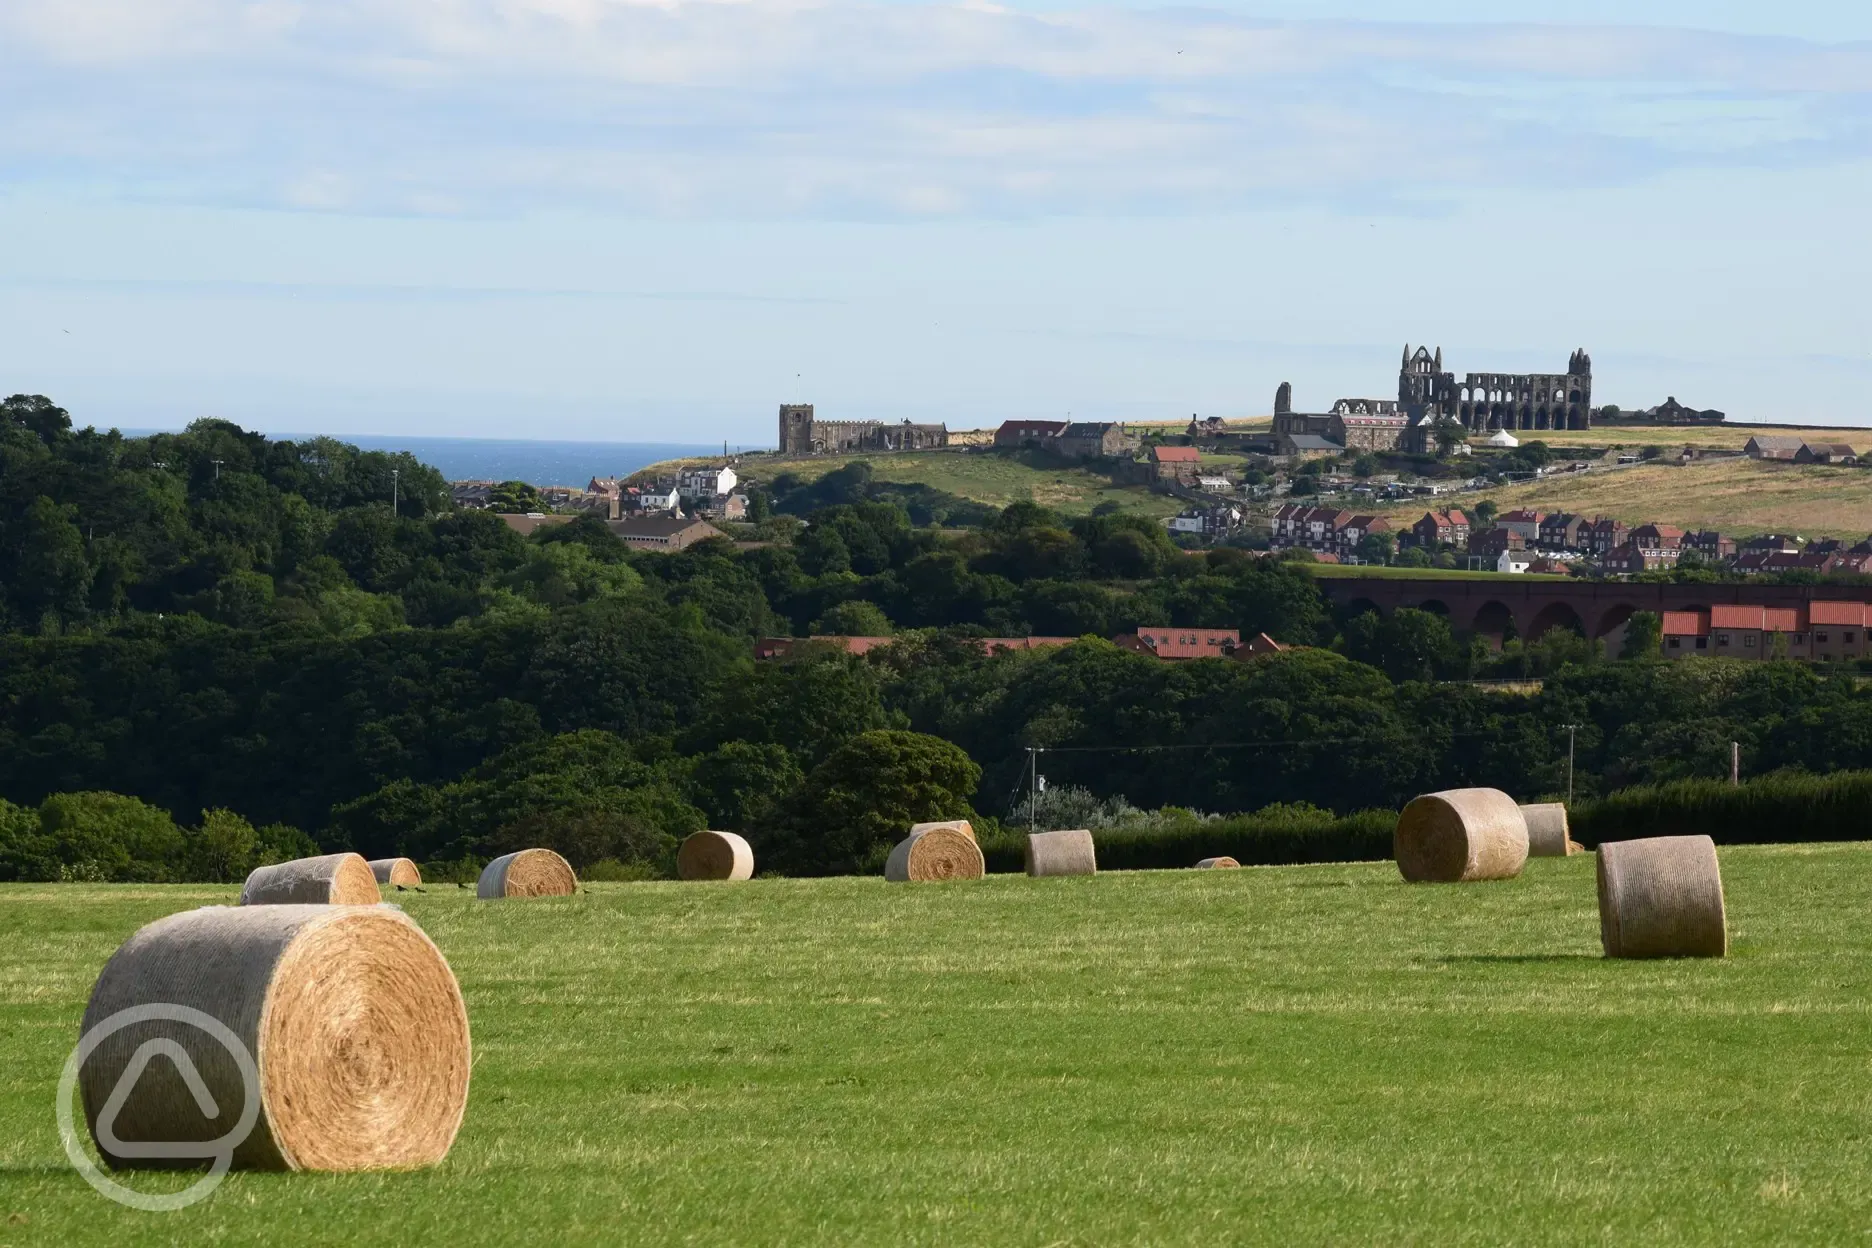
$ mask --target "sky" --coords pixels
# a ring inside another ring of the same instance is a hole
[[[1266,413],[1282,380],[1311,411],[1342,397],[1393,397],[1404,344],[1439,346],[1454,372],[1561,371],[1576,346],[1593,354],[1596,400],[1633,408],[1676,398],[1744,420],[1871,424],[1872,7],[1861,0],[1257,0],[1165,7],[1106,0],[937,3],[786,0],[0,0],[0,392],[46,393],[84,423],[150,429],[214,415],[262,430],[772,444],[778,403],[813,402],[824,419],[940,420],[961,429],[1017,418],[1129,419]]]

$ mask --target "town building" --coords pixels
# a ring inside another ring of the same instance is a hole
[[[1125,634],[1112,638],[1119,647],[1167,660],[1187,660],[1211,657],[1227,657],[1241,644],[1239,630],[1179,628],[1145,628],[1133,634]]]
[[[1547,549],[1565,551],[1581,550],[1585,548],[1585,533],[1588,523],[1584,517],[1569,513],[1551,513],[1542,518],[1539,525],[1539,545]]]
[[[702,466],[685,469],[678,477],[678,491],[683,500],[708,500],[732,494],[738,483],[738,476],[731,466]]]
[[[1441,545],[1466,546],[1470,538],[1471,528],[1469,519],[1463,512],[1456,510],[1439,512],[1428,512],[1410,528],[1416,545],[1426,548],[1431,548]]]
[[[1185,432],[1187,436],[1193,439],[1211,439],[1223,436],[1229,432],[1226,421],[1219,417],[1204,418],[1200,420],[1193,414],[1190,423]]]
[[[1529,546],[1540,542],[1542,525],[1546,517],[1544,513],[1526,509],[1518,509],[1496,515],[1495,527],[1518,534]]]
[[[1383,517],[1362,514],[1352,516],[1339,525],[1334,536],[1336,551],[1343,558],[1350,558],[1358,555],[1358,548],[1367,536],[1392,532],[1395,528],[1390,521]]]
[[[663,551],[677,551],[706,539],[725,536],[720,531],[702,520],[675,515],[634,515],[607,522],[614,535],[633,548]]]
[[[1787,658],[1838,661],[1866,657],[1872,650],[1867,633],[1872,607],[1862,602],[1816,600],[1794,607],[1717,605],[1706,610],[1668,611],[1662,614],[1662,652],[1668,659],[1698,656],[1749,659]]]
[[[1193,485],[1200,468],[1200,452],[1194,447],[1160,445],[1150,448],[1149,461],[1153,480],[1159,483]]]
[[[1226,505],[1222,506],[1190,509],[1167,521],[1170,532],[1214,540],[1223,538],[1241,527],[1244,517],[1240,507]]]
[[[1343,448],[1379,452],[1396,450],[1401,446],[1408,432],[1408,418],[1394,410],[1388,413],[1374,413],[1363,410],[1363,403],[1354,405],[1360,410],[1345,411],[1337,409],[1330,415],[1325,436],[1328,440],[1336,442]],[[1347,401],[1342,400],[1339,408],[1347,407]]]
[[[1808,463],[1850,465],[1858,464],[1859,459],[1858,452],[1848,443],[1831,441],[1805,441],[1793,459],[1798,463]]]
[[[1674,567],[1680,559],[1681,550],[1676,546],[1645,545],[1633,540],[1601,556],[1600,567],[1608,573],[1628,575]]]
[[[1694,550],[1707,560],[1712,562],[1731,559],[1737,554],[1737,543],[1714,529],[1685,533],[1682,544],[1686,550]]]
[[[1796,436],[1774,435],[1756,435],[1751,437],[1745,445],[1744,450],[1749,457],[1757,459],[1793,461],[1804,445],[1803,439]]]
[[[1587,551],[1603,557],[1627,543],[1631,528],[1618,520],[1605,517],[1597,517],[1584,531]]]
[[[1048,449],[1067,428],[1068,422],[1047,420],[1010,420],[1002,423],[995,431],[993,445],[999,449]]]
[[[1629,543],[1644,548],[1677,550],[1682,546],[1686,535],[1684,531],[1671,525],[1651,523],[1634,528],[1630,533],[1628,539]]]
[[[1055,447],[1064,457],[1076,459],[1112,458],[1123,457],[1131,453],[1134,445],[1120,424],[1109,422],[1070,422],[1058,436]]]
[[[492,492],[499,483],[491,480],[465,480],[451,483],[451,500],[457,508],[480,510],[489,506]]]

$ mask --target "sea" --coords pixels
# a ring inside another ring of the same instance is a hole
[[[674,458],[722,454],[722,444],[623,442],[592,442],[385,435],[332,435],[364,450],[406,452],[437,469],[449,481],[473,480],[522,481],[538,486],[565,485],[582,487],[593,477],[622,477],[657,462]],[[275,440],[303,440],[315,435],[300,433],[268,434]],[[125,430],[126,436],[146,436],[155,430]]]

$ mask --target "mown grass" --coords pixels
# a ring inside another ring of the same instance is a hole
[[[1807,535],[1863,536],[1872,526],[1872,470],[1727,458],[1679,467],[1652,463],[1609,471],[1565,475],[1463,496],[1457,501],[1436,500],[1439,506],[1471,507],[1480,496],[1494,500],[1502,511],[1523,507],[1611,516],[1632,524],[1659,521],[1692,530],[1714,528],[1728,534],[1745,536],[1769,531]],[[1383,508],[1383,514],[1410,522],[1427,510],[1420,502]]]
[[[1017,501],[1032,501],[1070,515],[1085,515],[1101,503],[1115,503],[1123,510],[1156,517],[1174,515],[1185,505],[1175,498],[1156,494],[1141,486],[1115,486],[1109,478],[1083,468],[1063,465],[1036,467],[1010,455],[952,450],[839,456],[759,463],[758,474],[771,477],[786,471],[809,481],[859,458],[869,463],[877,481],[920,484],[1000,508]]]
[[[870,879],[602,886],[567,901],[482,904],[453,888],[399,898],[452,959],[473,1017],[476,1062],[470,1112],[452,1155],[434,1171],[388,1175],[235,1175],[206,1203],[171,1216],[126,1212],[97,1196],[65,1166],[53,1124],[52,1091],[98,966],[139,925],[174,909],[232,898],[232,889],[83,886],[0,887],[0,1242],[14,1244],[601,1244],[1834,1243],[1861,1236],[1872,1195],[1872,1071],[1865,1045],[1872,980],[1872,848],[1832,845],[1723,850],[1734,956],[1722,962],[1609,963],[1599,959],[1591,857],[1535,861],[1518,881],[1471,887],[1407,887],[1388,864],[1152,873],[908,887]]]

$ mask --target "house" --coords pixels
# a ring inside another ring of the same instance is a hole
[[[641,513],[654,513],[661,512],[680,514],[681,495],[678,487],[672,484],[644,487],[635,495],[635,509]]]
[[[499,519],[522,537],[527,537],[542,528],[568,523],[577,517],[566,515],[557,515],[537,513],[525,514],[500,514]]]
[[[735,493],[698,502],[695,508],[696,515],[728,521],[743,521],[747,518],[749,504],[746,495]]]
[[[1194,447],[1152,446],[1149,453],[1149,461],[1153,480],[1159,483],[1171,482],[1188,485],[1194,482],[1200,466],[1200,452]]]
[[[1231,494],[1235,492],[1234,484],[1225,476],[1197,476],[1196,481],[1196,487],[1206,493]]]
[[[1213,539],[1222,537],[1240,527],[1243,521],[1243,515],[1240,508],[1231,506],[1190,509],[1169,520],[1167,524],[1171,532]]]
[[[1584,529],[1585,548],[1589,552],[1604,556],[1625,545],[1630,535],[1629,527],[1614,519],[1599,516]]]
[[[1247,661],[1268,655],[1284,652],[1291,648],[1276,641],[1263,631],[1257,634],[1232,652],[1229,657],[1237,661]]]
[[[1193,414],[1190,423],[1185,432],[1187,436],[1193,439],[1200,438],[1215,438],[1228,434],[1227,422],[1219,417],[1212,417],[1200,420]]]
[[[1408,417],[1400,413],[1372,414],[1349,414],[1336,412],[1331,415],[1327,427],[1326,437],[1345,448],[1379,451],[1396,450],[1403,439],[1409,424]]]
[[[993,445],[1001,449],[1048,448],[1064,433],[1068,426],[1067,421],[1031,420],[1010,420],[1002,423],[995,431]]]
[[[1336,535],[1337,551],[1343,556],[1352,556],[1357,554],[1359,546],[1368,535],[1392,532],[1394,527],[1387,518],[1370,515],[1354,515],[1339,526]]]
[[[1537,544],[1541,538],[1541,525],[1546,518],[1545,513],[1527,509],[1518,509],[1499,514],[1495,521],[1495,528],[1518,534],[1526,544]]]
[[[1275,546],[1302,546],[1322,551],[1331,549],[1338,544],[1338,533],[1342,525],[1353,518],[1350,512],[1328,507],[1312,507],[1301,504],[1286,504],[1277,510],[1272,521],[1272,541]]]
[[[1685,531],[1670,525],[1653,523],[1640,526],[1630,531],[1628,541],[1632,544],[1647,548],[1676,550],[1682,547],[1685,536]]]
[[[466,480],[451,483],[451,497],[455,507],[470,509],[484,509],[490,504],[492,492],[498,483],[490,480]]]
[[[1442,512],[1428,512],[1412,526],[1411,531],[1417,545],[1427,548],[1443,545],[1466,545],[1471,533],[1469,518],[1461,511],[1451,510]]]
[[[1734,557],[1737,550],[1736,542],[1714,530],[1703,530],[1684,534],[1682,544],[1685,549],[1696,551],[1706,559],[1711,561],[1726,560]]]
[[[1152,655],[1160,659],[1179,661],[1210,657],[1226,657],[1240,646],[1239,630],[1152,627],[1114,637],[1113,641],[1122,648]]]
[[[636,548],[665,551],[681,550],[697,542],[725,535],[704,521],[675,514],[671,515],[646,515],[629,516],[607,523],[613,534],[628,545]]]
[[[1796,463],[1809,463],[1850,465],[1858,462],[1858,453],[1851,445],[1841,442],[1823,442],[1805,441],[1793,457]]]
[[[1504,550],[1498,557],[1494,570],[1499,573],[1518,574],[1528,573],[1535,562],[1534,558],[1523,551]]]
[[[1716,657],[1762,658],[1789,654],[1794,644],[1794,636],[1800,633],[1803,651],[1807,648],[1807,639],[1800,623],[1801,609],[1734,605],[1717,605],[1709,610],[1710,652]],[[1777,647],[1775,640],[1777,634],[1782,639]]]
[[[738,483],[737,475],[732,467],[702,467],[686,469],[680,474],[677,484],[678,493],[683,500],[709,500],[731,494]]]
[[[1676,547],[1645,546],[1633,541],[1629,541],[1624,545],[1606,554],[1601,559],[1601,566],[1605,572],[1616,574],[1632,574],[1673,567],[1677,564],[1681,551]]]
[[[1529,574],[1546,575],[1573,575],[1575,570],[1573,566],[1552,557],[1544,556],[1535,558],[1526,570]]]
[[[1803,439],[1792,436],[1770,435],[1754,435],[1745,444],[1744,451],[1750,458],[1793,462],[1804,445]]]
[[[1121,425],[1109,422],[1071,422],[1057,436],[1055,447],[1064,456],[1077,459],[1112,458],[1123,456],[1132,445]]]
[[[1872,623],[1872,606],[1859,602],[1814,601],[1807,604],[1807,624],[1811,634],[1808,647],[1810,657],[1827,660],[1863,657],[1872,651],[1867,629]]]
[[[1339,454],[1345,449],[1343,445],[1314,434],[1288,433],[1278,433],[1273,437],[1274,453],[1278,457],[1305,459],[1317,458]]]
[[[1665,658],[1678,658],[1709,654],[1709,623],[1707,611],[1664,611],[1661,616],[1661,645]]]
[[[1468,555],[1485,558],[1491,564],[1500,554],[1510,551],[1521,551],[1526,549],[1527,543],[1520,533],[1508,529],[1495,528],[1472,532],[1466,544]]]
[[[1588,523],[1584,517],[1569,513],[1551,513],[1542,519],[1539,527],[1538,540],[1541,547],[1552,550],[1580,550],[1584,548],[1584,535]]]
[[[1765,574],[1792,571],[1805,571],[1825,573],[1837,570],[1846,557],[1835,553],[1822,551],[1753,551],[1736,556],[1733,565],[1735,571],[1744,574]]]

